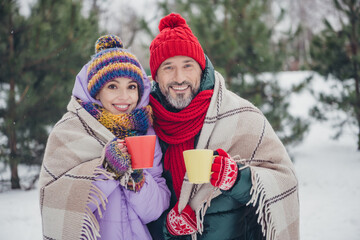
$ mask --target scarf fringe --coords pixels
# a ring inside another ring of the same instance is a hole
[[[132,170],[130,171],[125,172],[123,176],[121,176],[121,178],[119,180],[120,184],[127,189],[128,189],[128,185],[129,181],[132,181],[134,184],[134,180],[131,177]]]
[[[269,208],[265,203],[266,199],[266,194],[264,184],[262,183],[260,178],[258,174],[256,173],[251,172],[252,181],[252,185],[253,185],[250,191],[250,195],[252,196],[250,200],[246,205],[250,205],[251,204],[255,207],[258,202],[258,207],[255,213],[259,215],[258,216],[257,222],[261,225],[263,235],[266,236],[266,240],[272,240],[276,239],[276,231],[272,215]],[[244,167],[242,169],[246,167],[244,165]]]

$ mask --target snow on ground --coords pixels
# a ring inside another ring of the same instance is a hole
[[[36,190],[25,191],[21,190],[16,190],[3,193],[0,193],[0,212],[1,216],[0,221],[0,240],[13,240],[17,239],[30,240],[38,240],[42,239],[41,226],[41,221],[38,197],[38,191]]]
[[[329,139],[334,131],[329,124],[314,123],[309,133],[305,138],[303,143],[290,149],[295,162],[295,166],[299,180],[300,212],[300,231],[302,240],[356,240],[360,239],[360,152],[356,150],[356,138],[349,133],[337,141]],[[0,240],[7,240],[20,239],[27,240],[34,240],[41,239],[41,223],[38,200],[38,189],[27,191],[18,190],[0,193]],[[308,108],[313,102],[309,94],[305,93],[299,96],[292,96],[292,111],[305,116]],[[309,74],[306,72],[283,73],[279,76],[282,81],[299,81]],[[322,82],[315,82],[313,87],[323,86]]]
[[[353,240],[360,239],[360,152],[356,152],[356,145],[353,138],[345,138],[338,141],[333,141],[329,140],[329,127],[318,124],[313,128],[303,144],[294,150],[295,160],[295,165],[299,180],[300,214],[300,225],[301,239],[308,240],[337,240],[344,239]]]

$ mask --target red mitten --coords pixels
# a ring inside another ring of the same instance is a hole
[[[222,190],[229,190],[234,184],[236,180],[238,173],[238,167],[236,163],[225,151],[221,149],[217,149],[216,152],[217,152],[219,156],[215,157],[211,170],[214,173],[212,173],[210,181],[212,185],[221,189]]]
[[[175,206],[170,211],[167,216],[167,220],[166,225],[168,230],[171,234],[176,236],[179,235],[188,235],[196,232],[197,230],[196,216],[195,213],[190,206],[191,205],[187,205],[180,214],[178,210],[178,201]]]

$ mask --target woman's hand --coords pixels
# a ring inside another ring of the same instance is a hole
[[[125,140],[121,139],[117,139],[118,146],[121,152],[124,153],[128,153],[128,150],[127,149]]]

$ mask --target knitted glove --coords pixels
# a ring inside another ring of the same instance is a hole
[[[176,236],[181,235],[188,235],[196,232],[197,230],[196,216],[195,213],[190,206],[191,205],[187,205],[180,214],[178,210],[178,201],[175,206],[170,211],[167,216],[166,222],[166,226],[168,230],[171,234]]]
[[[145,177],[144,173],[142,169],[138,170],[134,170],[132,174],[131,172],[131,178],[128,183],[127,186],[127,188],[136,192],[140,191],[143,186],[145,182]]]
[[[122,152],[118,145],[117,137],[106,146],[105,153],[105,165],[108,170],[109,171],[115,174],[115,179],[120,179],[129,169],[131,161],[131,156],[126,152]],[[129,180],[127,184],[127,188],[136,192],[137,192],[141,189],[145,182],[145,176],[142,170],[134,170],[131,174]]]
[[[238,167],[236,163],[225,151],[221,149],[217,149],[215,153],[215,155],[220,155],[216,157],[215,158],[211,169],[212,173],[210,181],[212,185],[221,189],[222,190],[229,190],[234,184],[237,178],[238,172]]]
[[[130,155],[126,153],[121,152],[120,148],[118,146],[117,138],[115,138],[106,146],[105,153],[105,165],[108,170],[116,175],[115,179],[118,179],[123,176],[125,172],[129,169],[131,161]]]

